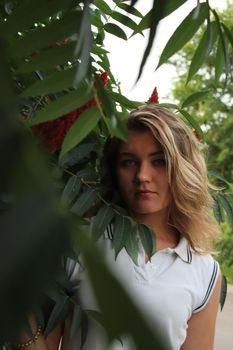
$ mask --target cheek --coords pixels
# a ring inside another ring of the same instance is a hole
[[[130,174],[124,171],[119,169],[117,172],[117,181],[118,189],[123,198],[124,196],[125,198],[125,194],[127,194],[128,190],[129,190],[131,181],[131,177]]]

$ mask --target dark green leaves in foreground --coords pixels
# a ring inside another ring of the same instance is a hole
[[[184,19],[180,25],[173,34],[166,45],[161,55],[157,68],[166,62],[167,62],[170,57],[184,46],[193,36],[197,31],[208,15],[208,7],[206,3],[200,4],[200,8],[197,18],[195,15],[196,9],[192,10],[188,16]]]
[[[227,193],[225,194],[217,192],[216,192],[214,196],[215,201],[215,205],[214,210],[216,218],[219,222],[221,222],[223,218],[222,212],[224,212],[227,216],[230,224],[233,229],[233,204],[232,195]]]
[[[187,111],[183,109],[179,109],[179,111],[185,118],[188,122],[198,133],[204,142],[205,140],[205,135],[202,130],[200,126],[196,120],[196,119],[193,118]]]
[[[218,35],[217,28],[217,23],[214,21],[209,24],[201,39],[193,57],[189,70],[188,74],[187,83],[190,81],[193,76],[198,70],[202,65],[207,58],[210,53],[217,38],[217,33]]]
[[[101,117],[101,113],[98,107],[92,107],[83,112],[72,126],[66,135],[63,142],[62,147],[60,158],[73,148],[85,138],[93,129],[97,124]]]
[[[153,254],[154,254],[156,245],[155,234],[152,229],[148,226],[143,224],[141,224],[138,226],[138,230],[141,241],[146,254],[148,256],[149,260]]]
[[[80,178],[76,175],[72,175],[74,176],[71,176],[66,184],[61,197],[61,203],[64,205],[69,205],[74,199],[78,194],[80,190],[81,186],[81,182]]]
[[[112,244],[114,249],[115,249],[115,254],[116,258],[117,256],[126,243],[126,241],[131,234],[131,233],[134,229],[134,234],[136,237],[135,225],[133,221],[130,217],[126,216],[117,215],[114,225],[114,232]],[[129,254],[134,261],[135,254],[131,253],[133,254]],[[136,257],[137,259],[138,250],[135,245]]]
[[[223,306],[224,306],[227,294],[227,280],[225,276],[223,274],[222,277],[221,289],[220,298],[220,307],[222,312]]]
[[[60,299],[55,305],[50,315],[47,326],[44,333],[45,333],[46,336],[64,321],[69,314],[69,313],[71,309],[71,302],[69,297],[68,296],[64,296],[60,298]]]
[[[72,206],[71,211],[79,216],[83,216],[91,207],[95,202],[98,194],[98,189],[96,188],[92,188],[82,193],[78,198],[74,205]]]
[[[111,205],[107,204],[104,204],[100,209],[97,214],[93,220],[92,227],[92,235],[94,239],[94,240],[98,240],[99,237],[103,234],[107,227],[110,223],[113,218],[114,214],[114,211]]]
[[[88,266],[88,274],[102,315],[101,320],[107,326],[106,330],[110,341],[114,339],[120,338],[122,334],[130,334],[134,341],[137,349],[157,349],[164,350],[168,349],[165,339],[162,340],[160,335],[156,330],[156,324],[153,323],[153,330],[136,306],[123,287],[110,272],[108,266],[104,263],[101,255],[86,233],[80,233],[77,238],[78,244],[83,252],[83,256],[86,266]],[[104,281],[104,283],[100,283],[100,281]],[[121,317],[123,313],[125,317]]]
[[[31,126],[56,119],[78,108],[90,100],[93,96],[93,91],[83,85],[76,90],[70,91],[63,95],[58,99],[50,103],[36,114],[36,116],[29,121]]]
[[[122,39],[127,40],[127,37],[125,33],[122,28],[117,25],[113,23],[107,23],[104,27],[105,31],[116,36]]]
[[[187,97],[183,102],[181,106],[181,108],[186,108],[186,107],[194,104],[200,101],[203,101],[206,95],[207,96],[210,92],[212,90],[202,90],[204,91],[199,91],[192,94]]]
[[[127,252],[135,264],[139,263],[138,262],[139,240],[140,239],[145,252],[149,259],[151,258],[155,251],[155,246],[156,244],[155,239],[155,235],[153,231],[149,226],[142,224],[137,225],[135,221],[131,217],[125,216],[117,215],[116,219],[114,223],[114,231],[112,245],[115,251],[116,258],[120,251],[125,248]]]

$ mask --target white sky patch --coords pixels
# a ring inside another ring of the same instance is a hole
[[[161,53],[166,43],[176,28],[196,5],[198,0],[189,0],[172,14],[160,22],[157,33],[156,40],[154,44],[150,55],[144,68],[143,74],[138,83],[134,85],[136,80],[140,65],[147,42],[148,36],[147,30],[144,37],[138,34],[126,41],[119,39],[113,35],[106,33],[106,37],[104,42],[106,49],[110,51],[109,57],[113,74],[121,83],[122,93],[127,97],[133,100],[143,101],[147,101],[151,94],[155,86],[157,86],[160,99],[160,102],[167,102],[171,100],[169,96],[172,85],[172,79],[177,75],[174,67],[168,64],[162,65],[156,72],[155,70]],[[146,14],[152,7],[153,0],[139,0],[136,6],[142,14]],[[226,8],[227,4],[226,0],[210,0],[210,5],[214,8],[221,9]],[[128,36],[133,32],[126,29],[128,28],[122,26]],[[109,5],[113,8],[114,4],[108,0]]]

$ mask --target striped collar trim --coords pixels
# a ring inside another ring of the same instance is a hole
[[[106,231],[105,232],[105,237],[111,240],[113,239],[113,225],[109,224],[107,227]]]
[[[192,260],[192,252],[189,244],[186,238],[183,236],[176,247],[172,249],[170,247],[170,251],[172,251],[176,253],[184,262],[191,264]],[[113,238],[113,225],[109,224],[106,231],[106,238],[110,239],[111,241]]]
[[[186,238],[184,237],[182,237],[179,242],[177,246],[175,247],[173,251],[185,262],[191,264],[192,260],[192,252],[189,244]]]

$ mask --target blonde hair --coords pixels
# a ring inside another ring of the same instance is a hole
[[[199,253],[204,254],[212,252],[214,244],[218,238],[220,230],[212,212],[213,200],[209,192],[211,185],[208,180],[206,164],[204,154],[204,145],[196,139],[192,131],[183,121],[170,111],[162,107],[144,105],[138,108],[130,113],[126,119],[127,130],[145,131],[149,129],[160,144],[164,152],[166,161],[169,182],[172,200],[168,212],[168,224],[176,228],[181,235],[185,236],[194,250]],[[115,167],[117,152],[121,140],[112,137],[107,144],[107,156],[105,153],[112,177],[116,176],[115,171]]]
[[[173,113],[166,109],[153,106],[142,106],[131,112],[127,118],[126,123],[129,130],[135,129],[140,130],[140,124],[144,130],[145,128],[149,129],[160,144],[164,152],[166,161],[170,188],[172,198],[168,213],[168,223],[179,231],[182,235],[186,237],[193,249],[199,253],[208,253],[213,251],[213,246],[219,236],[219,227],[212,214],[213,200],[208,190],[212,187],[209,182],[207,174],[207,169],[204,154],[204,146],[194,135],[191,129],[179,118]]]

